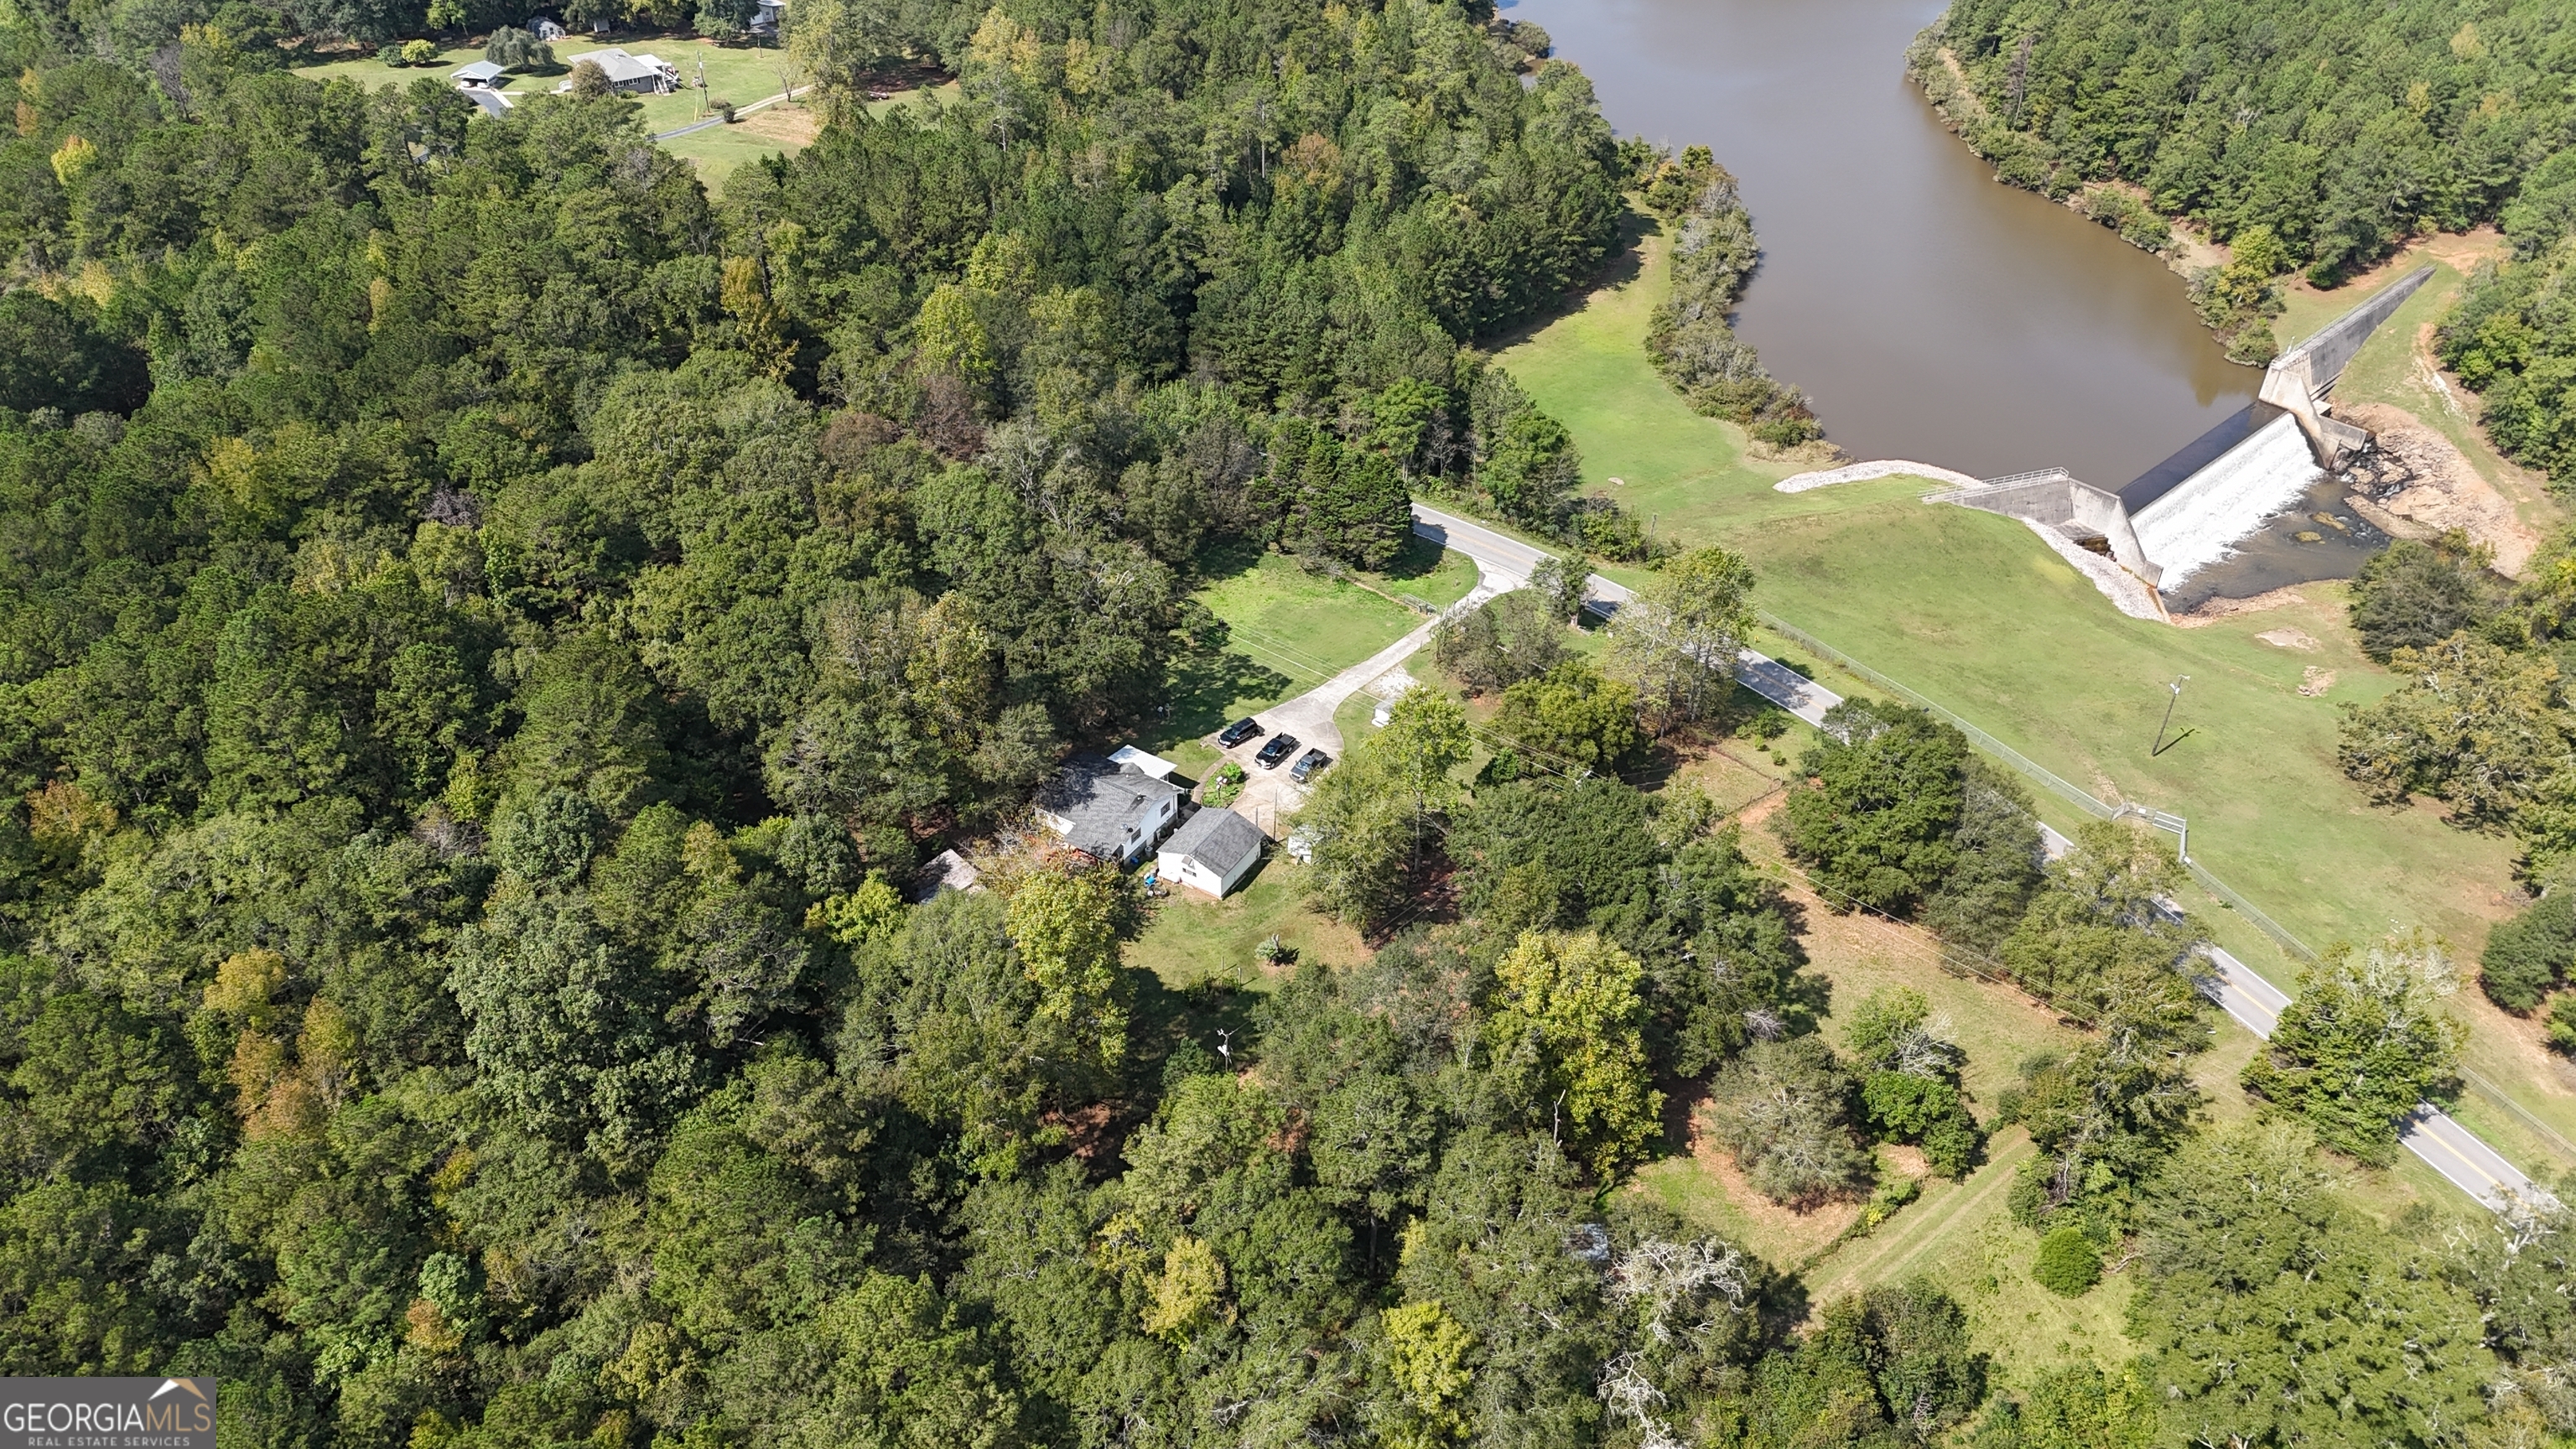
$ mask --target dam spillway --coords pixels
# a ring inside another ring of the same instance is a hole
[[[2302,504],[2334,506],[2336,483],[2339,472],[2374,444],[2369,432],[2334,416],[2326,395],[2367,339],[2433,274],[2428,266],[2396,281],[2273,362],[2255,404],[2206,433],[2114,494],[2057,468],[1995,479],[1927,499],[2020,517],[2050,537],[2063,552],[2071,545],[2105,557],[2146,587],[2153,612],[2163,613],[2163,597],[2232,555],[2283,513]],[[2096,580],[2118,601],[2133,586]],[[2336,518],[2337,533],[2357,537],[2366,530]],[[2299,544],[2320,540],[2317,532],[2298,532]]]
[[[2270,420],[2260,424],[2241,442],[2132,513],[2131,521],[2141,552],[2159,566],[2158,587],[2169,592],[2198,571],[2221,560],[2268,519],[2299,502],[2322,474],[2297,416],[2275,409]]]

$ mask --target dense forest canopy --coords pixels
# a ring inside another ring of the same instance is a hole
[[[2415,231],[2501,219],[2510,235],[2537,247],[2567,230],[2566,164],[2551,164],[2572,142],[2576,37],[2560,0],[2523,0],[2481,5],[2333,0],[2197,0],[2172,6],[2081,0],[2040,9],[1993,0],[1959,0],[1933,32],[1968,73],[1993,128],[1980,138],[2009,180],[2063,194],[2088,181],[2116,179],[2142,185],[2160,211],[2201,221],[2222,242],[2258,224],[2270,228],[2321,281],[2367,266]]]

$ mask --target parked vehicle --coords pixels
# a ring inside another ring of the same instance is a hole
[[[1296,749],[1300,743],[1295,736],[1282,733],[1271,738],[1255,756],[1255,762],[1265,769],[1275,768],[1289,757]]]
[[[1333,758],[1318,747],[1307,751],[1291,769],[1292,779],[1302,784],[1329,766]]]
[[[1230,725],[1218,735],[1218,742],[1222,748],[1232,748],[1246,741],[1262,735],[1265,731],[1254,719],[1247,717]]]

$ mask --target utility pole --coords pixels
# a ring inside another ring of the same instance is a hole
[[[2170,719],[2183,687],[2188,681],[2189,676],[2183,675],[2168,685],[2169,693],[2168,705],[2158,730],[2155,744],[2151,750],[2151,757],[2160,756],[2167,745],[2163,736],[2170,723]],[[2174,742],[2179,743],[2179,735]],[[2191,731],[2185,730],[2186,735]]]

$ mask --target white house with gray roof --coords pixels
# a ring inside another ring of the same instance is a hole
[[[1075,849],[1121,865],[1131,864],[1163,837],[1176,820],[1184,794],[1179,787],[1130,763],[1114,764],[1095,755],[1077,755],[1038,792],[1032,806],[1039,822]]]
[[[668,94],[679,86],[678,68],[652,54],[632,55],[622,49],[611,47],[570,57],[569,65],[576,68],[585,62],[593,63],[604,73],[611,89],[620,92],[648,94]],[[572,81],[569,76],[556,87],[558,92],[570,91]]]
[[[1227,809],[1201,808],[1175,829],[1161,847],[1157,859],[1157,872],[1164,880],[1177,881],[1221,899],[1237,887],[1260,860],[1265,838],[1247,819]]]

